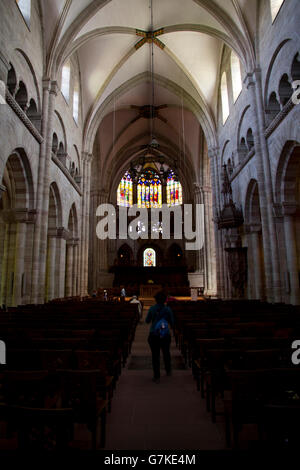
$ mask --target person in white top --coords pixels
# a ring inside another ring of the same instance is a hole
[[[140,319],[141,321],[142,319],[142,310],[143,310],[141,302],[139,301],[137,296],[135,295],[134,295],[131,300],[130,303],[133,303],[138,304],[138,308]]]

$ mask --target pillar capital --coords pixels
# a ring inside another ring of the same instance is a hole
[[[251,234],[258,233],[262,231],[262,225],[259,223],[253,223],[251,224],[245,224],[244,226],[246,234]]]
[[[7,74],[10,68],[9,61],[9,59],[5,56],[4,56],[3,52],[0,51],[0,80],[2,80],[5,84],[7,79]]]
[[[208,155],[209,159],[217,158],[219,152],[219,148],[217,147],[212,147],[208,148]]]
[[[44,90],[49,92],[50,90],[51,84],[51,80],[49,78],[45,78],[42,80],[42,84],[43,90]]]
[[[63,227],[59,227],[58,229],[57,227],[57,238],[62,238],[60,239],[68,240],[70,235],[69,231]]]
[[[273,206],[273,216],[278,219],[282,218],[283,216],[283,209],[282,204],[276,203],[274,203]]]
[[[1,213],[2,218],[5,223],[35,223],[36,211],[30,211],[27,209],[11,209],[9,210],[3,210]]]
[[[93,159],[93,154],[89,153],[90,152],[83,151],[82,153],[82,157],[83,161],[87,163],[91,163]]]
[[[295,202],[283,202],[282,205],[282,214],[285,216],[290,216],[294,215],[298,211],[299,207],[297,203]]]
[[[0,184],[0,200],[2,197],[3,192],[6,192],[6,187]]]
[[[248,89],[252,87],[255,87],[256,83],[255,75],[253,71],[252,73],[247,73],[246,78],[245,76],[244,82],[247,88]]]
[[[56,97],[58,93],[59,89],[58,82],[56,81],[51,81],[50,84],[50,94],[52,94]]]
[[[70,247],[74,247],[78,246],[79,242],[79,238],[68,238],[67,242],[67,246]]]

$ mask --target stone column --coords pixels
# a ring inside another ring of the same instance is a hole
[[[219,210],[220,206],[220,191],[218,175],[218,148],[213,148],[208,150],[208,156],[210,160],[211,175],[212,193],[212,203],[213,209],[212,213],[214,221],[214,231],[216,251],[216,275],[217,293],[221,298],[225,298],[225,285],[223,252],[224,250],[222,246],[222,235],[217,226],[217,214]]]
[[[38,291],[38,302],[42,303],[45,297],[46,271],[47,244],[48,240],[48,219],[49,203],[50,181],[50,170],[52,151],[52,137],[54,120],[55,102],[58,90],[58,85],[56,81],[52,81],[50,89],[48,111],[48,116],[47,129],[45,138],[46,142],[45,151],[45,162],[43,180],[43,200],[41,222],[42,226],[40,236],[40,256],[39,271],[40,283]]]
[[[13,290],[13,294],[12,305],[17,306],[22,304],[22,300],[24,287],[24,259],[25,255],[26,235],[26,223],[22,222],[18,222],[16,228],[16,234],[15,257],[14,282]]]
[[[69,237],[69,231],[62,227],[57,229],[56,248],[56,253],[55,276],[55,298],[63,298],[65,295],[65,288],[66,266],[66,242]]]
[[[7,305],[6,297],[8,281],[8,265],[9,245],[10,223],[5,223],[4,235],[3,254],[2,262],[1,279],[1,299],[0,304],[3,305],[3,304]]]
[[[32,271],[32,264],[34,249],[34,226],[36,218],[36,214],[35,211],[29,211],[27,223],[26,234],[26,243],[24,263],[25,264],[24,268],[25,278],[25,284],[23,296],[23,304],[29,304],[31,300]]]
[[[94,286],[95,288],[99,287],[105,283],[105,279],[108,273],[108,240],[101,240],[97,239],[97,243],[98,261],[99,263],[98,268],[99,276],[97,276],[97,284],[99,285]],[[103,204],[108,203],[108,193],[103,190],[99,192],[99,205]]]
[[[261,232],[261,224],[252,224],[247,226],[246,225],[246,230],[248,241],[248,254],[249,266],[248,273],[251,272],[249,276],[248,282],[251,282],[251,298],[256,299],[264,299],[264,293],[263,291],[264,285],[262,273],[262,264],[260,254],[261,250],[259,236]]]
[[[6,225],[3,219],[0,211],[0,289],[1,291],[2,277],[2,269],[4,254],[5,235],[6,231]],[[1,300],[0,302],[0,307],[1,305]]]
[[[65,293],[66,297],[71,297],[73,294],[73,272],[74,265],[73,267],[74,251],[74,244],[73,239],[67,241],[66,250],[66,278]]]
[[[40,273],[41,261],[41,254],[40,250],[41,246],[42,226],[44,219],[43,215],[44,203],[44,182],[46,159],[51,159],[51,154],[47,156],[47,140],[50,141],[50,137],[53,127],[49,121],[49,100],[51,84],[51,80],[47,79],[43,81],[43,98],[42,121],[42,127],[41,132],[43,137],[43,141],[40,148],[40,153],[38,165],[38,180],[36,198],[36,220],[34,232],[34,247],[32,273],[31,303],[38,303],[41,292],[40,285],[45,283],[41,279]],[[48,207],[46,207],[46,214],[48,214]],[[45,266],[45,261],[41,264]],[[46,253],[43,254],[45,259]],[[45,230],[43,227],[43,234]]]
[[[45,293],[46,302],[55,298],[55,277],[56,255],[56,238],[54,234],[49,234],[48,240],[48,244],[47,267],[47,284],[46,282],[47,289]]]
[[[0,80],[4,82],[6,85],[7,81],[7,75],[10,68],[9,61],[9,59],[8,58],[4,56],[3,52],[0,51]]]
[[[73,296],[77,296],[78,294],[78,262],[79,244],[78,246],[79,239],[75,239],[74,241],[73,254],[73,275],[72,294]]]
[[[206,277],[206,255],[205,244],[206,240],[205,233],[205,227],[203,227],[204,233],[204,243],[203,250],[200,250],[196,252],[196,272],[200,272],[201,266],[203,266],[202,258],[202,254],[203,254],[204,260],[204,271],[203,269],[204,275],[204,280]],[[199,184],[198,183],[194,183],[194,203],[195,205],[199,204],[203,204],[202,197],[201,189]],[[204,223],[204,221],[201,222]]]
[[[297,209],[297,205],[292,203],[283,203],[284,226],[285,242],[286,252],[287,266],[289,275],[290,293],[290,301],[292,304],[299,305],[300,303],[300,295],[299,278],[297,258],[297,249],[295,228],[294,221],[294,217],[296,213]]]
[[[10,223],[9,236],[8,250],[7,271],[7,278],[6,301],[6,305],[13,306],[13,290],[14,286],[15,266],[15,258],[16,242],[17,224],[14,218]]]
[[[264,106],[263,102],[261,82],[261,71],[257,68],[252,75],[248,74],[247,79],[247,87],[250,91],[252,99],[253,115],[253,132],[255,140],[255,160],[257,173],[259,192],[263,236],[265,267],[266,278],[267,300],[278,302],[282,301],[278,246],[276,232],[275,221],[273,215],[273,192],[271,171],[270,160],[266,138],[264,134],[265,128]]]
[[[212,227],[213,221],[212,196],[210,187],[203,187],[203,196],[205,211],[205,222],[207,245],[207,254],[208,252],[207,261],[207,270],[208,274],[207,279],[207,293],[214,296],[217,294],[216,275],[216,263],[215,240],[213,226]]]
[[[83,168],[83,174],[82,187],[83,191],[82,202],[82,220],[81,229],[80,252],[80,268],[79,287],[80,295],[83,296],[87,295],[88,291],[88,261],[89,235],[90,213],[90,200],[91,196],[90,191],[90,187],[92,155],[86,152],[83,152],[82,164]],[[96,214],[92,212],[91,216],[92,218],[96,218]],[[92,211],[95,209],[92,207]]]

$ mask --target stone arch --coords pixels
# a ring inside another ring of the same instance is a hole
[[[242,136],[239,147],[239,151],[240,161],[243,161],[247,155],[248,153],[248,149],[245,138],[243,137]]]
[[[41,110],[41,99],[38,81],[34,68],[28,56],[22,49],[18,48],[17,47],[16,51],[24,60],[26,65],[24,66],[27,68],[28,72],[27,74],[28,78],[31,82],[34,89],[34,98],[36,98],[37,105],[37,109],[40,114]],[[33,98],[32,93],[30,93],[30,98]],[[28,87],[31,83],[27,83]]]
[[[184,254],[182,249],[179,244],[175,243],[173,243],[169,248],[167,254],[167,260],[166,262],[171,266],[182,266],[184,263]]]
[[[274,67],[274,65],[276,61],[278,56],[281,52],[285,45],[292,40],[291,38],[287,38],[281,42],[277,47],[275,50],[270,62],[268,70],[266,76],[264,92],[264,97],[265,109],[269,108],[268,107],[268,98],[270,95],[269,89],[270,87],[270,82]]]
[[[295,55],[291,68],[291,76],[293,81],[300,80],[300,56],[299,52]]]
[[[248,149],[249,151],[253,148],[255,143],[254,140],[253,132],[251,128],[249,128],[247,132],[247,136],[246,137]]]
[[[243,137],[245,138],[247,130],[247,125],[249,125],[250,118],[247,114],[249,115],[251,107],[250,105],[249,105],[245,107],[241,114],[241,115],[238,126],[237,137],[237,149],[239,149],[241,142],[241,141]],[[249,118],[247,119],[246,120],[246,116]]]
[[[281,209],[281,214],[283,218],[284,239],[286,267],[285,276],[285,291],[287,296],[286,301],[295,304],[300,304],[300,243],[298,235],[300,228],[300,143],[295,141],[287,141],[283,148],[277,169],[275,188],[275,195],[276,201]]]
[[[270,124],[280,111],[280,104],[277,98],[276,92],[273,91],[270,95],[267,106],[266,110],[267,120],[267,124]]]
[[[65,127],[64,122],[60,114],[56,109],[55,111],[55,115],[57,119],[56,125],[54,129],[56,132],[59,138],[63,143],[63,145],[66,153],[68,151],[68,147],[67,136]]]
[[[118,253],[118,265],[123,266],[129,266],[133,264],[134,258],[133,252],[130,246],[126,243],[125,243],[119,248]]]
[[[14,96],[17,88],[17,78],[15,70],[12,64],[10,62],[10,68],[8,72],[7,79],[7,86],[9,91],[12,96]]]
[[[52,141],[52,152],[56,155],[58,148],[58,137],[56,133],[54,131]]]
[[[297,190],[297,176],[299,171],[300,153],[300,143],[295,141],[288,141],[283,147],[277,168],[275,187],[275,199],[278,204],[281,204],[282,202],[295,203],[297,202],[296,198]]]
[[[0,304],[4,304],[10,306],[16,306],[26,302],[30,294],[29,290],[31,274],[32,244],[33,217],[32,210],[34,206],[34,194],[31,169],[27,156],[24,150],[19,148],[13,151],[7,160],[2,180],[2,184],[6,189],[0,202],[0,270],[1,274],[0,289]]]
[[[25,112],[27,111],[28,103],[28,94],[27,89],[23,81],[20,81],[19,84],[18,89],[15,96],[16,101],[23,111]]]
[[[136,136],[138,137],[127,143],[115,156],[115,161],[119,163],[115,169],[112,164],[107,166],[107,173],[105,173],[103,180],[103,184],[106,184],[109,192],[110,200],[115,202],[119,184],[126,171],[129,169],[130,161],[143,151],[144,146],[140,145],[133,145],[149,134]],[[191,183],[196,180],[195,171],[188,157],[182,163],[183,168],[177,168],[180,182],[182,184],[184,201],[189,200],[192,196]],[[169,141],[157,132],[156,131],[156,136],[161,143],[166,145],[161,145],[157,156],[162,153],[167,164],[169,164],[171,169],[179,153],[177,146],[172,145],[172,149]]]
[[[151,78],[149,72],[144,72],[132,78],[122,85],[107,97],[100,107],[93,111],[90,115],[87,121],[83,138],[83,147],[87,149],[88,153],[92,154],[95,137],[102,120],[105,116],[109,107],[111,106],[114,100],[118,100],[127,92],[135,86],[148,80]],[[204,133],[209,147],[215,147],[217,142],[216,135],[216,130],[214,121],[211,115],[207,115],[193,97],[187,93],[184,89],[174,82],[154,73],[154,81],[159,85],[169,90],[184,100],[186,108],[194,114],[202,127]]]
[[[33,124],[37,129],[39,132],[41,129],[41,116],[38,112],[36,103],[34,99],[31,99],[29,103],[29,107],[27,111],[27,115]]]
[[[280,98],[280,102],[283,107],[287,102],[288,102],[291,97],[293,93],[293,89],[288,76],[287,74],[284,74],[281,78],[279,83],[278,92]]]
[[[45,300],[45,301],[49,301],[60,296],[60,288],[59,283],[60,273],[58,268],[61,266],[61,256],[62,258],[61,248],[58,237],[58,231],[62,224],[62,208],[61,199],[57,185],[54,181],[50,186],[49,191],[48,227],[47,251],[46,264]]]
[[[67,297],[76,296],[79,290],[79,279],[78,275],[79,269],[79,243],[78,234],[79,232],[77,211],[75,203],[71,207],[69,214],[68,223],[68,236],[66,253],[65,276],[65,296]]]
[[[245,208],[245,224],[261,224],[260,204],[259,201],[258,183],[255,179],[251,179],[248,185],[248,188],[246,193]]]
[[[25,152],[22,148],[16,148],[11,154],[7,160],[6,165],[6,173],[9,179],[10,196],[11,204],[10,209],[26,210],[32,210],[34,206],[34,194],[33,181],[30,163]]]
[[[251,179],[248,185],[245,201],[245,224],[247,236],[248,246],[248,286],[247,284],[248,297],[254,299],[262,299],[266,298],[266,287],[264,260],[264,255],[262,229],[259,192],[257,180]]]

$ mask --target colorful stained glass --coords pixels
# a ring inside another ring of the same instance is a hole
[[[162,187],[161,182],[159,177],[155,171],[151,169],[146,169],[139,178],[137,190],[137,200],[139,208],[162,208]]]
[[[117,195],[117,204],[120,206],[127,207],[131,207],[133,204],[133,182],[129,173],[127,172],[126,172],[119,185]]]
[[[156,251],[151,248],[149,248],[144,251],[144,264],[143,262],[144,267],[156,267]]]
[[[173,206],[180,205],[183,203],[182,194],[182,188],[181,183],[175,180],[175,175],[173,171],[170,171],[167,181],[167,202],[168,206]]]

